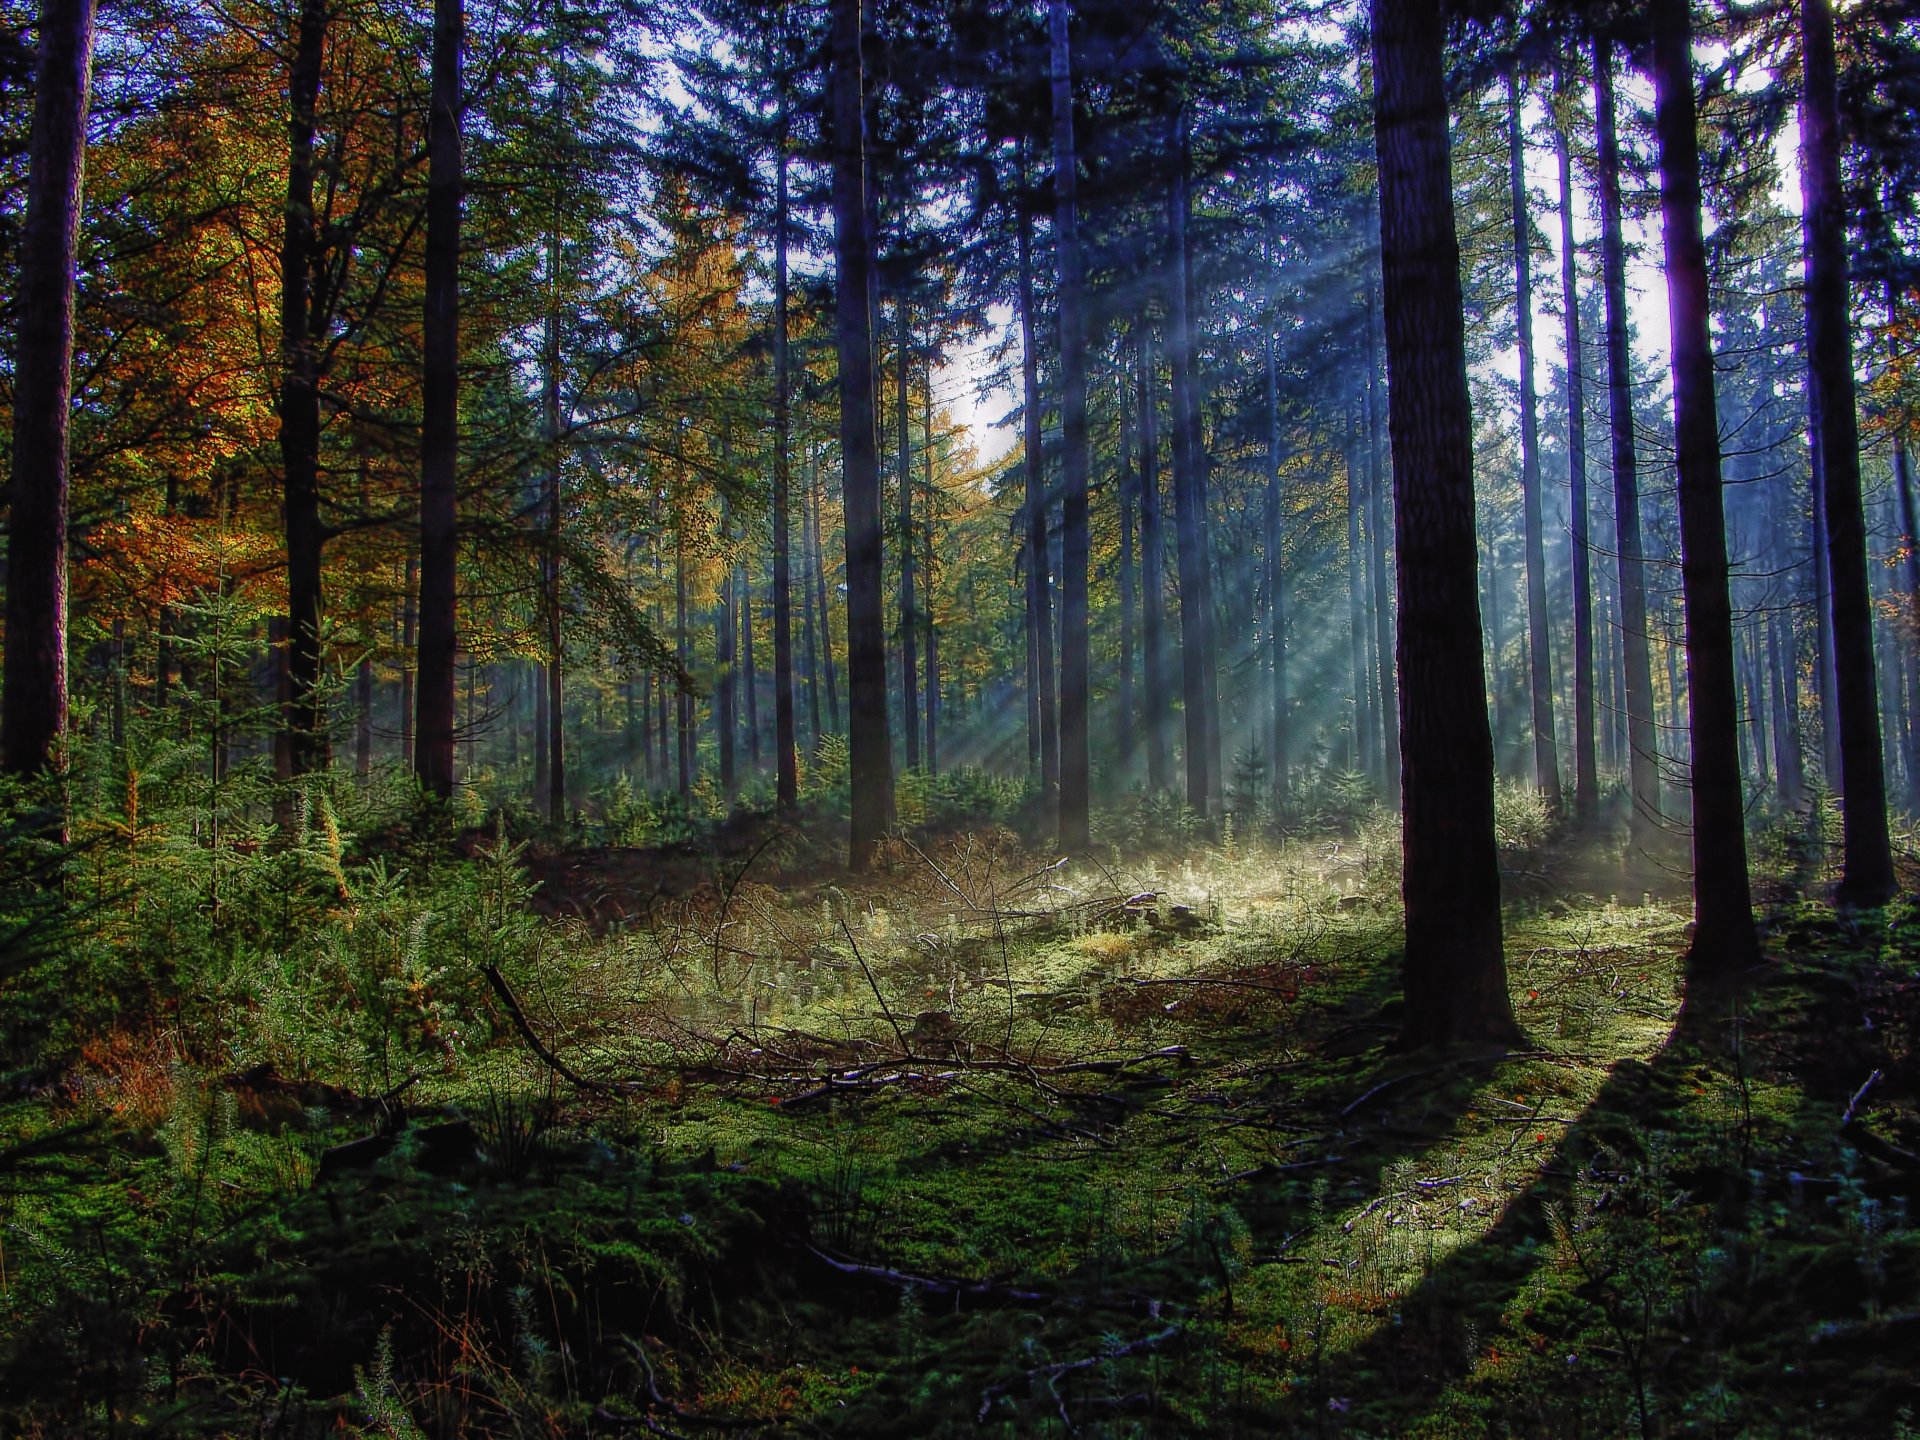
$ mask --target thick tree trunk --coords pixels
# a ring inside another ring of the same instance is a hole
[[[908,307],[903,299],[897,302],[897,361],[896,431],[897,543],[900,555],[899,570],[898,616],[903,710],[903,733],[906,766],[909,771],[920,768],[920,717],[916,588],[916,548],[913,524],[910,417],[910,379],[911,327]]]
[[[833,0],[831,129],[833,160],[832,186],[836,264],[836,320],[846,548],[849,706],[850,866],[864,871],[893,820],[893,781],[889,734],[883,593],[882,510],[878,464],[870,291],[873,277],[871,238],[865,219],[866,163],[862,108],[864,88],[861,51],[864,29],[863,0]]]
[[[1182,669],[1188,806],[1204,818],[1214,814],[1223,783],[1220,775],[1207,489],[1198,405],[1188,229],[1190,194],[1187,120],[1183,111],[1175,123],[1171,157],[1173,168],[1168,198],[1169,282],[1168,350],[1172,384],[1176,551],[1181,602]]]
[[[1661,200],[1670,323],[1690,722],[1695,923],[1688,963],[1697,974],[1726,973],[1759,959],[1748,878],[1744,806],[1737,745],[1737,709],[1706,258],[1701,228],[1698,136],[1687,0],[1653,0],[1651,63],[1661,175]]]
[[[420,599],[415,770],[427,794],[443,800],[450,797],[454,786],[457,619],[458,313],[458,278],[462,185],[461,137],[463,25],[462,0],[435,0],[429,123],[421,448]]]
[[[13,374],[13,421],[5,614],[4,694],[0,696],[0,761],[11,775],[31,776],[60,761],[57,749],[67,723],[67,543],[69,428],[75,279],[94,35],[92,0],[42,0],[29,148],[27,209],[20,237],[19,286]]]
[[[790,142],[787,106],[783,84],[777,144],[773,340],[774,376],[774,441],[772,503],[772,611],[774,666],[776,808],[785,814],[797,806],[798,777],[792,629],[791,513],[791,438],[788,245],[789,237],[788,151]],[[809,681],[812,686],[812,634],[807,626]],[[818,733],[817,692],[812,696]]]
[[[283,514],[289,600],[287,642],[277,661],[285,670],[286,707],[281,716],[285,756],[290,776],[325,768],[328,757],[326,722],[320,693],[323,543],[319,490],[320,405],[318,352],[324,337],[323,309],[313,291],[320,251],[314,209],[316,111],[329,18],[326,0],[302,0],[297,19],[289,76],[289,161],[281,262],[281,379],[279,442],[283,466]]]
[[[1443,70],[1444,14],[1425,0],[1372,0],[1376,128],[1381,204],[1381,248],[1396,516],[1404,860],[1406,1043],[1517,1039],[1504,968],[1493,807],[1493,756],[1486,712],[1474,525],[1471,421]]]
[[[1896,891],[1888,828],[1859,459],[1859,437],[1852,350],[1845,197],[1841,180],[1841,137],[1835,68],[1833,20],[1826,0],[1801,0],[1804,89],[1801,123],[1805,229],[1807,337],[1812,424],[1821,437],[1828,539],[1827,565],[1832,587],[1835,692],[1843,777],[1843,876],[1836,894],[1842,905],[1877,906]]]
[[[1089,455],[1086,382],[1087,319],[1084,308],[1082,261],[1077,225],[1076,160],[1067,0],[1051,0],[1050,21],[1056,256],[1058,266],[1063,478],[1062,567],[1059,844],[1067,850],[1084,849],[1090,841],[1090,739],[1089,708],[1091,685],[1088,580],[1089,557]]]
[[[1524,170],[1523,93],[1517,65],[1509,74],[1508,130],[1521,422],[1523,524],[1528,622],[1529,679],[1535,782],[1548,806],[1557,814],[1562,805],[1553,704],[1553,685],[1549,627],[1532,318],[1531,227]]]
[[[1139,481],[1144,714],[1149,791],[1163,793],[1170,783],[1167,747],[1168,685],[1166,646],[1164,564],[1165,547],[1158,462],[1158,433],[1151,323],[1144,313],[1138,323],[1138,402],[1140,433],[1140,477]]]
[[[1621,165],[1616,127],[1612,43],[1604,38],[1594,42],[1597,157],[1601,204],[1602,273],[1605,305],[1612,478],[1614,495],[1619,619],[1631,798],[1630,847],[1643,857],[1661,850],[1661,804],[1638,482],[1626,288]]]
[[[1025,200],[1027,173],[1023,148],[1019,169],[1020,188],[1017,243],[1020,323],[1022,347],[1024,512],[1025,518],[1026,618],[1031,654],[1031,718],[1037,720],[1040,775],[1044,795],[1051,799],[1058,795],[1059,759],[1048,515],[1050,510],[1042,427],[1042,408],[1035,329],[1037,304],[1033,268],[1033,222]]]
[[[1575,775],[1573,817],[1577,825],[1590,826],[1598,815],[1598,793],[1595,732],[1590,520],[1587,481],[1584,356],[1579,309],[1578,259],[1573,222],[1574,194],[1567,127],[1556,123],[1554,128],[1559,187],[1562,287],[1566,364],[1572,609],[1574,633],[1574,743]],[[1563,70],[1555,82],[1563,95],[1567,88]]]

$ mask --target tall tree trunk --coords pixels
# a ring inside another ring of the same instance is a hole
[[[1138,321],[1138,400],[1140,435],[1140,477],[1139,481],[1144,714],[1149,791],[1158,795],[1170,784],[1167,745],[1168,681],[1166,647],[1164,562],[1165,551],[1157,444],[1158,423],[1151,322],[1144,312]]]
[[[1082,260],[1077,226],[1076,171],[1068,0],[1051,0],[1050,23],[1056,255],[1058,267],[1063,475],[1061,659],[1059,843],[1068,850],[1084,849],[1090,842],[1090,740],[1089,707],[1091,687],[1088,578],[1089,560],[1089,455],[1086,382],[1087,319],[1084,310]]]
[[[676,655],[683,674],[691,669],[691,648],[689,632],[689,606],[686,538],[684,532],[684,517],[676,517],[675,595],[675,633]],[[697,757],[693,718],[693,698],[684,687],[677,690],[675,700],[678,790],[683,799],[690,799],[696,773]]]
[[[735,644],[736,627],[733,609],[733,574],[730,568],[723,573],[717,589],[713,618],[714,624],[716,669],[713,712],[722,793],[731,800],[738,788],[737,752],[738,701]]]
[[[1168,193],[1169,279],[1168,349],[1172,383],[1176,551],[1181,602],[1182,665],[1188,806],[1203,817],[1210,816],[1221,785],[1217,736],[1212,596],[1206,478],[1200,440],[1188,231],[1190,201],[1188,123],[1184,109],[1173,125],[1172,178]]]
[[[813,575],[822,649],[828,706],[827,717],[831,731],[839,732],[843,726],[838,684],[838,676],[824,554],[823,498],[816,453],[812,458],[811,478]]]
[[[356,668],[356,706],[355,773],[358,778],[365,779],[371,774],[374,692],[372,663],[370,657],[363,655]]]
[[[1590,527],[1587,476],[1584,356],[1579,307],[1578,260],[1573,221],[1574,193],[1567,126],[1556,123],[1554,129],[1559,188],[1562,298],[1565,331],[1572,607],[1574,634],[1574,723],[1575,777],[1573,815],[1576,825],[1591,826],[1598,813],[1598,777],[1596,760]],[[1556,88],[1564,98],[1568,90],[1564,68],[1556,76]]]
[[[458,277],[462,192],[461,142],[463,25],[462,0],[435,0],[428,141],[428,174],[423,341],[424,372],[421,439],[420,592],[415,770],[427,794],[443,800],[451,796],[454,782],[457,619],[458,313]]]
[[[1688,0],[1653,0],[1651,64],[1661,176],[1661,204],[1669,304],[1690,724],[1695,923],[1688,964],[1697,974],[1726,973],[1758,960],[1748,875],[1743,794],[1739,767],[1729,588],[1705,249],[1701,228],[1699,162]]]
[[[1814,664],[1812,673],[1820,717],[1822,779],[1828,789],[1838,793],[1844,785],[1834,671],[1834,647],[1830,570],[1825,558],[1830,550],[1825,493],[1824,464],[1819,431],[1813,428],[1808,435],[1808,485],[1810,502],[1809,543],[1809,567],[1814,615]]]
[[[814,577],[816,573],[811,506],[808,497],[812,487],[809,482],[808,490],[801,495],[801,581],[803,644],[810,726],[810,744],[816,754],[824,731],[822,719],[819,653],[816,634]],[[797,802],[797,756],[795,793]]]
[[[1119,605],[1118,670],[1116,684],[1118,771],[1123,784],[1130,776],[1134,762],[1136,735],[1136,698],[1135,694],[1137,585],[1135,538],[1136,479],[1133,469],[1133,424],[1128,405],[1130,385],[1123,350],[1120,355],[1115,406],[1118,417],[1118,437],[1115,488],[1119,536],[1116,566]]]
[[[318,353],[324,341],[324,309],[313,292],[320,258],[314,207],[316,112],[329,17],[326,0],[302,0],[297,19],[289,76],[289,161],[281,261],[281,379],[279,441],[283,466],[283,505],[289,608],[286,646],[277,658],[285,673],[286,707],[281,716],[286,764],[290,775],[306,774],[327,765],[326,721],[320,693],[323,529],[320,513],[319,484],[320,411]]]
[[[534,692],[532,707],[532,788],[534,809],[551,814],[550,772],[548,766],[548,741],[551,728],[548,716],[548,691],[544,665],[536,660],[529,667]]]
[[[1630,847],[1643,857],[1655,853],[1661,846],[1661,804],[1637,467],[1626,286],[1621,166],[1616,124],[1612,42],[1602,37],[1594,42],[1597,159],[1601,204],[1602,273],[1606,316],[1606,336],[1619,615],[1631,800]]]
[[[1792,663],[1790,620],[1785,615],[1777,613],[1767,617],[1767,664],[1772,690],[1774,762],[1779,802],[1784,810],[1798,811],[1804,806],[1804,775],[1797,728],[1797,669]],[[1781,634],[1784,629],[1788,634],[1788,646],[1783,650]]]
[[[1511,1041],[1518,1036],[1505,978],[1493,809],[1493,755],[1486,711],[1475,541],[1471,421],[1443,70],[1444,13],[1424,0],[1371,0],[1376,132],[1380,182],[1381,251],[1395,497],[1403,814],[1405,1041],[1418,1045],[1474,1040]]]
[[[1019,165],[1017,253],[1022,352],[1024,509],[1026,532],[1026,617],[1032,664],[1031,694],[1037,699],[1029,708],[1038,724],[1040,773],[1043,794],[1051,801],[1057,796],[1059,781],[1059,740],[1054,663],[1054,637],[1048,516],[1050,511],[1042,423],[1042,405],[1035,334],[1037,305],[1033,264],[1033,218],[1026,202],[1027,168],[1023,144]]]
[[[759,681],[755,642],[755,616],[751,585],[751,566],[743,562],[736,567],[735,576],[738,597],[736,608],[739,636],[739,648],[749,769],[757,774],[761,761],[761,731],[758,693]]]
[[[562,621],[563,597],[562,584],[561,353],[559,273],[560,251],[557,214],[548,238],[548,304],[543,337],[543,427],[547,450],[543,487],[544,544],[542,553],[543,615],[546,629],[544,663],[540,673],[545,692],[541,711],[548,729],[540,742],[548,757],[548,817],[555,826],[564,825],[568,815],[564,730],[564,651]]]
[[[1833,617],[1835,681],[1843,780],[1843,876],[1835,896],[1843,905],[1874,906],[1886,902],[1896,891],[1888,828],[1859,459],[1859,439],[1852,350],[1845,197],[1841,180],[1841,146],[1832,16],[1826,0],[1801,0],[1804,89],[1802,112],[1802,172],[1805,200],[1807,342],[1813,427],[1821,435]]]
[[[787,334],[787,90],[781,82],[779,154],[774,175],[774,803],[780,812],[791,812],[799,802],[801,775],[793,714],[793,418]],[[812,628],[808,627],[808,685],[812,683]],[[814,731],[820,728],[818,695],[814,695]]]
[[[414,723],[416,704],[417,678],[415,664],[417,649],[417,556],[408,554],[403,565],[400,628],[400,717],[402,763],[407,763],[414,754]]]
[[[1365,505],[1361,475],[1357,467],[1357,439],[1351,411],[1349,410],[1345,456],[1347,552],[1346,573],[1352,705],[1349,770],[1370,772],[1374,767],[1371,757],[1371,674],[1366,661],[1367,626],[1365,592],[1367,584],[1367,552],[1362,531],[1362,517]],[[1398,763],[1395,756],[1381,764]]]
[[[908,771],[920,768],[920,718],[915,571],[917,558],[913,524],[910,420],[910,387],[911,329],[909,308],[904,298],[896,301],[897,361],[896,433],[897,541],[899,552],[899,622],[905,758]]]
[[[1289,804],[1288,699],[1286,666],[1281,447],[1277,346],[1276,341],[1274,229],[1266,182],[1263,178],[1262,201],[1268,215],[1263,236],[1262,276],[1266,302],[1262,310],[1262,345],[1265,368],[1267,479],[1265,502],[1264,571],[1269,682],[1269,718],[1268,753],[1272,768],[1271,791],[1276,809],[1283,810]]]
[[[773,351],[774,369],[774,408],[772,602],[774,669],[776,808],[783,813],[796,809],[798,778],[792,630],[791,521],[791,389],[789,339],[789,168],[790,126],[786,85],[783,71],[777,137],[775,202]],[[808,631],[809,686],[814,686],[811,627]],[[811,695],[816,736],[818,732],[818,691]]]
[[[1917,516],[1911,467],[1904,436],[1896,431],[1892,436],[1894,482],[1899,509],[1907,615],[1906,632],[1909,654],[1920,637],[1920,520]],[[1899,731],[1905,736],[1904,752],[1908,781],[1909,807],[1920,808],[1920,664],[1909,664],[1906,700],[1909,723]]]
[[[924,549],[922,574],[925,598],[920,614],[924,628],[926,675],[925,695],[926,729],[925,767],[930,774],[938,771],[938,733],[941,704],[941,678],[938,656],[938,630],[935,617],[935,492],[932,359],[930,355],[923,372],[922,406],[923,528]]]
[[[1377,667],[1377,703],[1381,743],[1379,764],[1387,803],[1391,807],[1400,804],[1400,724],[1392,628],[1395,605],[1389,579],[1388,550],[1389,526],[1385,515],[1386,485],[1381,466],[1383,406],[1378,402],[1379,368],[1375,352],[1374,294],[1371,278],[1368,285],[1368,312],[1366,345],[1367,383],[1367,521],[1370,568],[1370,583]]]
[[[70,397],[75,278],[93,54],[92,0],[42,0],[30,138],[27,207],[21,235],[15,354],[5,621],[4,693],[0,695],[0,763],[13,775],[31,776],[58,762],[56,750],[67,723],[67,536]]]
[[[1547,608],[1547,591],[1532,318],[1531,228],[1524,168],[1523,92],[1517,63],[1509,73],[1508,128],[1521,422],[1523,525],[1528,622],[1529,680],[1536,784],[1549,808],[1557,814],[1562,806],[1553,705],[1553,684]]]
[[[870,234],[865,220],[866,160],[863,127],[863,0],[833,0],[831,50],[832,76],[831,125],[833,172],[832,186],[836,264],[836,319],[846,548],[849,706],[850,866],[863,871],[893,820],[893,783],[888,720],[880,478],[878,464],[870,293],[873,271]]]

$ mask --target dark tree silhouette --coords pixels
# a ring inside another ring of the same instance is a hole
[[[1058,324],[1060,349],[1063,481],[1062,488],[1062,567],[1059,841],[1067,849],[1083,849],[1089,842],[1090,759],[1088,714],[1091,683],[1088,614],[1089,523],[1089,467],[1086,374],[1087,335],[1083,296],[1082,258],[1078,234],[1069,9],[1066,0],[1050,0],[1050,82],[1053,130],[1056,256],[1059,280]]]
[[[1695,930],[1688,960],[1696,973],[1725,973],[1759,958],[1751,905],[1737,727],[1737,699],[1705,248],[1702,234],[1697,115],[1692,64],[1689,0],[1653,0],[1650,60],[1661,177],[1661,203],[1670,322],[1691,749]]]
[[[1513,236],[1521,430],[1523,531],[1528,619],[1529,682],[1536,784],[1549,807],[1557,813],[1562,802],[1554,719],[1537,407],[1534,366],[1531,218],[1525,181],[1522,115],[1524,92],[1517,64],[1508,75],[1509,172]]]
[[[67,579],[68,449],[76,260],[93,55],[92,0],[44,0],[39,19],[34,105],[29,142],[27,204],[19,251],[19,301],[15,345],[3,705],[0,711],[0,746],[8,773],[31,776],[52,764],[67,721]]]
[[[316,114],[329,19],[327,0],[302,0],[297,16],[289,74],[289,160],[281,259],[281,331],[280,446],[283,468],[283,510],[288,582],[288,639],[280,662],[285,668],[288,706],[283,718],[285,753],[291,773],[304,774],[327,764],[327,739],[320,697],[323,532],[319,490],[320,405],[318,348],[324,341],[322,310],[313,304],[313,285],[319,250],[314,207]]]
[[[1603,36],[1594,42],[1597,160],[1601,205],[1602,276],[1606,317],[1605,337],[1610,411],[1609,429],[1615,513],[1619,621],[1631,791],[1630,845],[1642,857],[1661,847],[1661,801],[1654,716],[1629,343],[1621,166],[1617,132],[1612,42]]]
[[[1405,1042],[1419,1045],[1465,1040],[1509,1041],[1518,1036],[1505,977],[1493,805],[1493,750],[1486,709],[1474,522],[1471,426],[1443,64],[1445,16],[1426,0],[1372,0],[1374,98],[1381,201],[1381,248],[1396,516],[1405,921]]]
[[[1565,124],[1554,125],[1558,180],[1562,273],[1562,299],[1567,366],[1566,370],[1572,608],[1574,635],[1574,726],[1575,774],[1573,818],[1580,825],[1592,824],[1598,813],[1598,777],[1596,764],[1591,560],[1587,462],[1584,355],[1579,304],[1578,257],[1573,224],[1574,194],[1569,136]],[[1563,101],[1570,97],[1565,68],[1556,73],[1556,89]]]
[[[867,210],[862,47],[865,26],[862,0],[834,0],[831,46],[832,78],[831,119],[833,231],[836,260],[836,345],[839,369],[840,424],[845,520],[849,704],[848,731],[851,802],[850,865],[863,871],[893,820],[893,787],[888,718],[882,560],[882,503],[877,441],[871,300],[874,268]]]
[[[1834,697],[1838,720],[1843,814],[1844,868],[1837,895],[1842,904],[1873,907],[1892,897],[1896,888],[1888,830],[1859,457],[1859,436],[1850,327],[1849,274],[1832,14],[1826,0],[1801,0],[1804,89],[1801,126],[1806,262],[1806,321],[1812,423],[1820,439],[1832,604]]]
[[[463,27],[462,0],[435,0],[429,123],[422,401],[418,666],[415,770],[425,791],[443,800],[451,796],[454,784],[457,593],[458,372],[459,262],[462,178],[461,136]]]

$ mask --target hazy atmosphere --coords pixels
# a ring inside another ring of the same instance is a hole
[[[1920,8],[1890,0],[0,0],[0,446],[6,466],[0,692],[0,1435],[465,1438],[470,1437],[1911,1437],[1920,1434],[1920,550],[1912,465],[1920,428]]]

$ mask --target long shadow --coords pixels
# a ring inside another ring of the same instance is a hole
[[[1399,1303],[1392,1319],[1356,1345],[1328,1357],[1316,1384],[1300,1387],[1277,1408],[1244,1410],[1232,1418],[1241,1433],[1286,1436],[1388,1435],[1462,1433],[1545,1436],[1667,1434],[1677,1381],[1664,1367],[1699,1367],[1690,1337],[1659,1331],[1713,1327],[1698,1295],[1684,1302],[1696,1308],[1679,1323],[1650,1310],[1637,1337],[1637,1357],[1625,1343],[1612,1355],[1574,1357],[1565,1395],[1545,1397],[1539,1415],[1496,1414],[1465,1422],[1438,1410],[1450,1386],[1488,1359],[1489,1342],[1502,1335],[1503,1320],[1540,1265],[1552,1263],[1554,1236],[1548,1207],[1573,1195],[1574,1181],[1604,1150],[1629,1166],[1645,1158],[1646,1139],[1700,1089],[1704,1063],[1717,1062],[1730,1073],[1741,1062],[1729,1049],[1729,1015],[1749,1013],[1753,992],[1694,986],[1671,1033],[1652,1059],[1619,1061],[1595,1098],[1548,1153],[1538,1179],[1508,1206],[1490,1230],[1437,1263]],[[1747,1199],[1748,1176],[1729,1154],[1669,1155],[1674,1186],[1699,1203]],[[1801,1137],[1832,1132],[1838,1110],[1824,1098],[1810,1112],[1803,1096]],[[1780,985],[1786,973],[1776,965],[1760,977],[1756,988]],[[1792,1338],[1782,1335],[1778,1347],[1791,1373]],[[1600,1293],[1589,1276],[1581,1294],[1596,1301]]]

